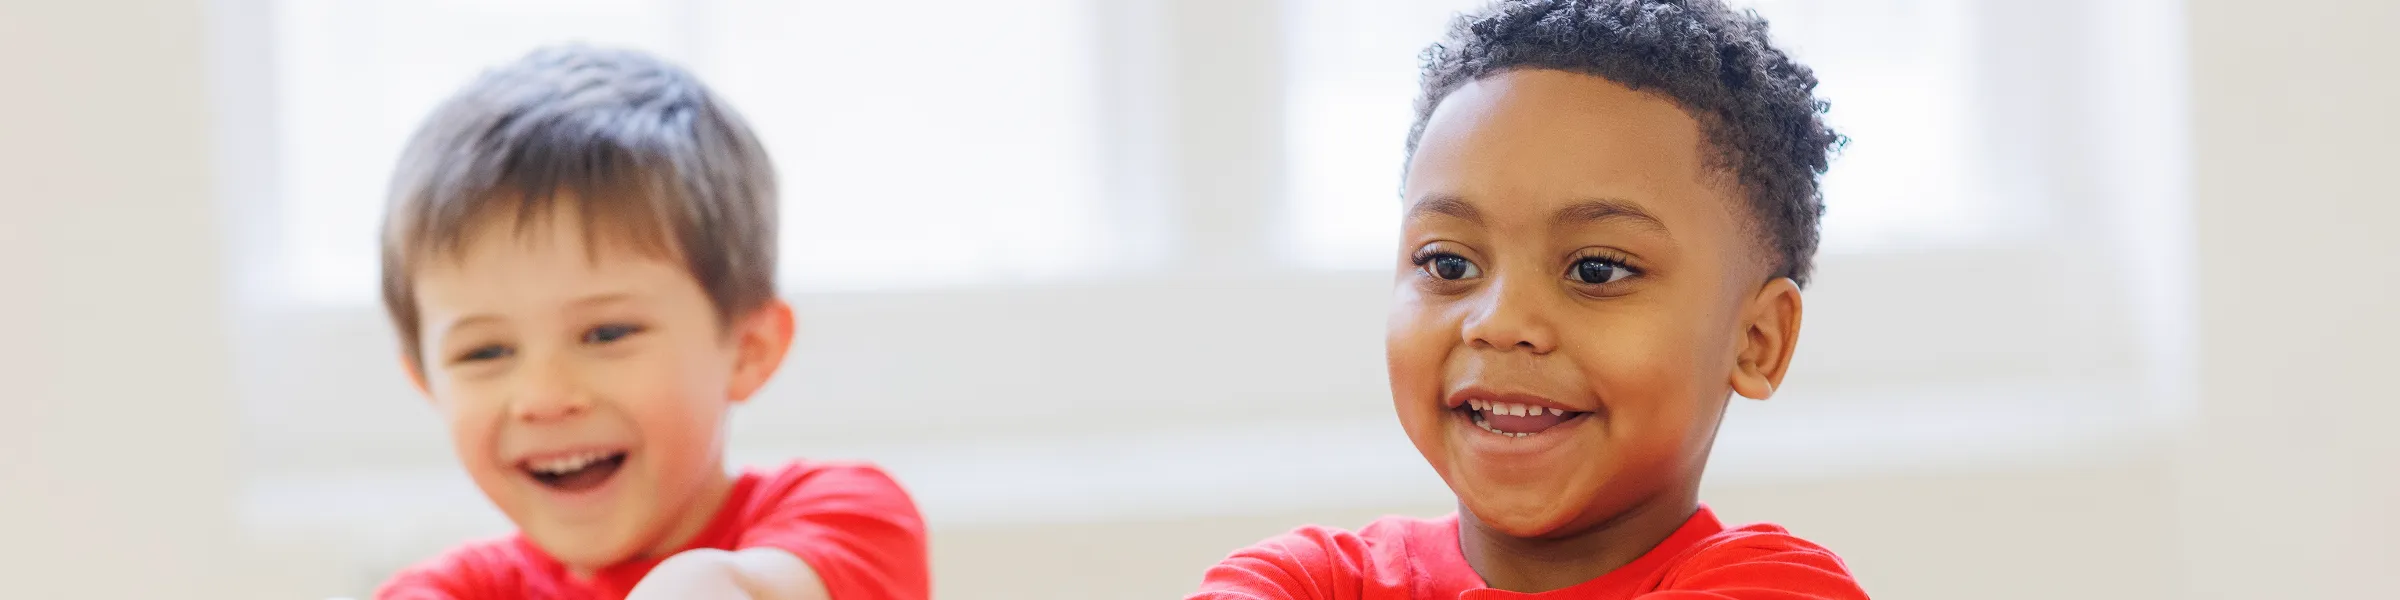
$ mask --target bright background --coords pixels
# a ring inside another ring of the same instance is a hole
[[[802,338],[777,382],[735,417],[734,459],[755,465],[797,456],[878,460],[912,489],[932,526],[936,592],[944,599],[1178,597],[1225,552],[1304,522],[1353,527],[1383,513],[1439,515],[1450,499],[1389,416],[1380,345],[1416,56],[1466,0],[923,0],[901,4],[818,0],[151,0],[81,3],[0,0],[0,268],[0,382],[0,597],[360,597],[397,567],[508,526],[455,468],[435,416],[403,383],[375,290],[374,222],[399,144],[434,103],[484,68],[546,43],[579,40],[649,49],[693,67],[757,125],[785,181],[785,286],[803,316]],[[1822,79],[1835,126],[1854,139],[1827,179],[1826,242],[1798,365],[1775,402],[1737,402],[1720,437],[1704,496],[1732,521],[1775,520],[1840,551],[1878,598],[2327,598],[2400,588],[2400,437],[2381,432],[2400,415],[2388,368],[2400,355],[2400,237],[2382,232],[2400,213],[2384,178],[2400,128],[2387,39],[2400,5],[2372,0],[2299,0],[2267,12],[2235,0],[1745,0]]]

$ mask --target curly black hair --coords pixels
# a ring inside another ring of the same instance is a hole
[[[1844,139],[1822,121],[1828,103],[1815,98],[1816,76],[1770,43],[1767,23],[1752,11],[1735,12],[1718,0],[1502,0],[1456,19],[1446,37],[1423,52],[1422,91],[1406,144],[1412,158],[1432,112],[1444,97],[1471,81],[1517,69],[1549,69],[1595,76],[1670,100],[1695,118],[1715,153],[1711,165],[1733,175],[1747,195],[1764,248],[1775,262],[1772,274],[1806,285],[1819,239],[1819,221],[1824,209],[1817,180]]]

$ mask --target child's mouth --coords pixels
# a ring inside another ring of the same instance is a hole
[[[571,492],[593,489],[608,481],[623,465],[628,455],[626,451],[595,451],[536,460],[529,459],[520,464],[521,468],[540,484],[556,490]]]
[[[1531,436],[1589,414],[1588,412],[1516,403],[1480,400],[1472,400],[1458,407],[1478,427],[1490,433],[1513,438],[1522,438]]]

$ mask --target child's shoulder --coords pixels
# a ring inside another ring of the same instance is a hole
[[[853,508],[877,508],[914,514],[916,510],[912,499],[895,478],[876,464],[859,461],[832,461],[792,460],[779,465],[747,468],[737,480],[735,494],[747,509],[768,511],[847,506]]]
[[[1736,589],[1771,589],[1789,593],[1793,597],[1832,599],[1863,599],[1867,597],[1844,562],[1828,548],[1795,535],[1782,526],[1770,523],[1756,523],[1732,527],[1719,526],[1714,516],[1704,506],[1688,525],[1652,552],[1666,556],[1644,556],[1643,561],[1663,559],[1663,563],[1643,570],[1651,572],[1645,589],[1702,591]],[[1667,546],[1681,546],[1680,550],[1664,553]]]
[[[849,460],[824,460],[794,459],[776,465],[745,468],[741,476],[756,479],[763,485],[795,486],[800,485],[849,484],[865,482],[881,485],[886,483],[895,488],[899,485],[883,468],[872,462]]]
[[[374,597],[380,600],[406,600],[418,598],[472,599],[483,598],[513,598],[524,594],[541,579],[537,574],[558,569],[519,535],[511,535],[474,541],[453,547],[432,558],[417,563],[399,571],[379,587]]]
[[[1360,561],[1379,562],[1376,558],[1404,558],[1411,553],[1410,546],[1443,541],[1455,543],[1459,517],[1453,514],[1429,519],[1403,516],[1384,516],[1355,531],[1316,525],[1306,525],[1262,541],[1235,554],[1275,555],[1300,559],[1329,559],[1355,563]]]
[[[784,550],[811,567],[833,597],[875,597],[925,598],[930,584],[925,526],[921,514],[900,484],[880,467],[864,462],[794,460],[778,466],[747,469],[739,480],[733,501],[739,508],[733,521],[705,546],[723,549],[774,548]]]
[[[1715,579],[1747,579],[1760,574],[1796,569],[1839,576],[1840,581],[1852,584],[1847,566],[1835,553],[1823,546],[1793,534],[1782,526],[1770,523],[1754,523],[1722,529],[1695,542],[1671,560],[1669,569],[1663,574],[1666,584],[1702,584]]]
[[[1829,549],[1792,533],[1783,526],[1768,522],[1759,522],[1723,528],[1709,537],[1696,550],[1718,553],[1803,552],[1833,555]]]
[[[1319,590],[1318,596],[1364,593],[1366,598],[1401,598],[1418,596],[1421,587],[1465,589],[1479,583],[1465,567],[1457,547],[1458,517],[1454,514],[1432,519],[1387,515],[1355,531],[1314,525],[1303,526],[1236,551],[1206,573],[1201,591],[1192,598],[1250,598],[1273,589],[1286,595],[1265,597],[1310,597],[1299,590]]]
[[[923,519],[912,498],[892,476],[876,465],[867,462],[794,460],[779,465],[747,468],[739,477],[717,525],[703,533],[700,545],[721,548],[749,547],[774,540],[796,544],[817,540],[827,531],[844,530],[852,537],[874,533],[874,537],[921,544],[924,537]]]

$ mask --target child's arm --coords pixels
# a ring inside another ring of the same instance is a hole
[[[787,470],[758,483],[755,494],[772,499],[732,547],[743,549],[774,548],[806,564],[829,596],[842,600],[928,600],[927,546],[922,518],[904,491],[887,474],[870,466],[850,463],[828,463],[812,469]]]
[[[666,599],[791,600],[828,600],[828,592],[813,568],[790,553],[779,549],[762,547],[734,551],[698,549],[676,554],[653,569],[628,595],[627,600]]]
[[[1200,589],[1186,600],[1293,600],[1314,598],[1355,599],[1362,596],[1381,597],[1366,590],[1377,582],[1359,578],[1358,568],[1373,561],[1358,535],[1324,527],[1304,526],[1235,552],[1204,573]],[[1378,589],[1393,596],[1407,596],[1409,591],[1402,589]]]

